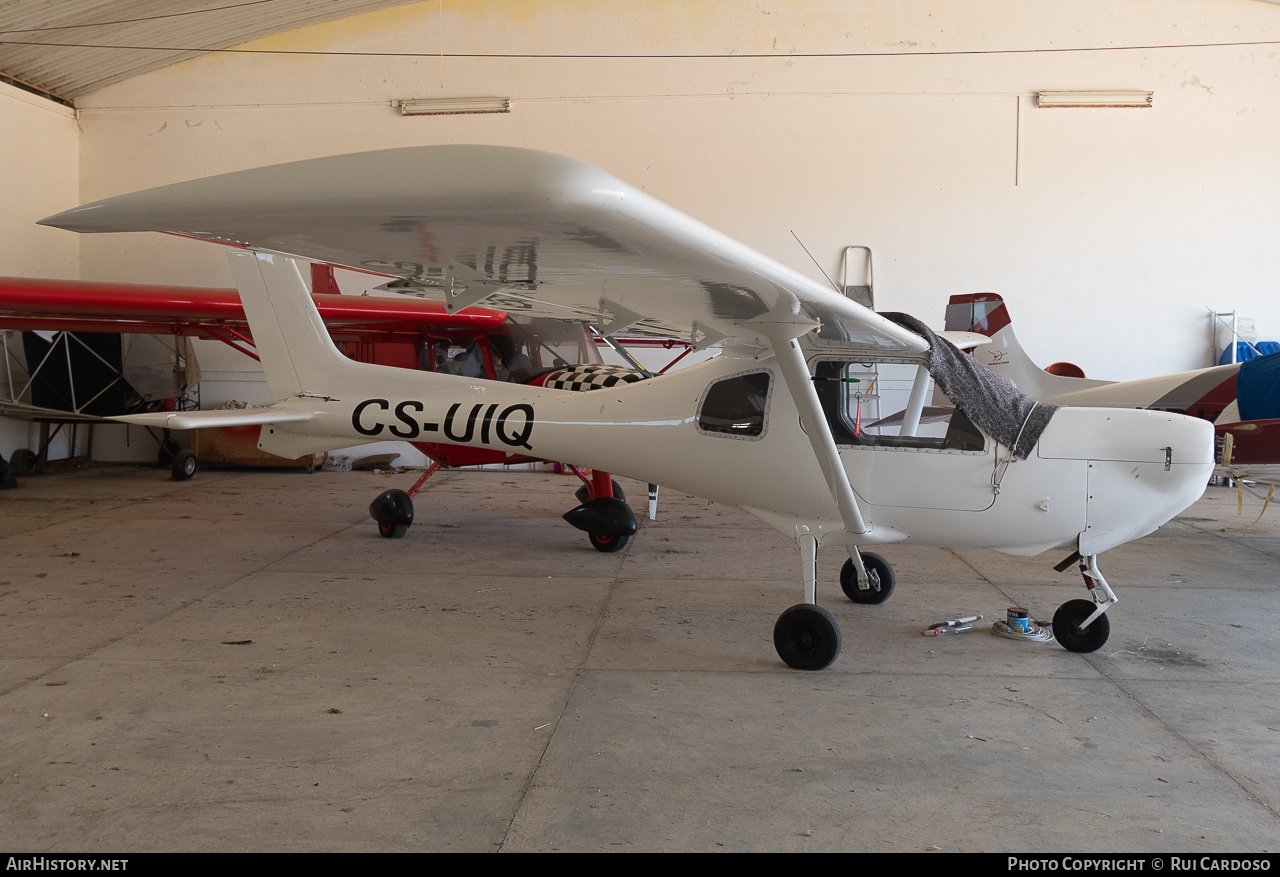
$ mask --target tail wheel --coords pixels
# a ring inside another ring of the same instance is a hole
[[[614,553],[623,549],[629,541],[630,535],[608,536],[593,533],[589,535],[589,540],[594,548],[599,551],[606,553]]]
[[[408,525],[404,524],[378,523],[378,529],[379,533],[382,537],[390,539],[396,539],[403,538],[407,533],[408,529]]]

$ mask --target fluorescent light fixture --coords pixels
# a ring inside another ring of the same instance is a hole
[[[1148,91],[1040,91],[1037,106],[1041,108],[1096,107],[1146,108],[1152,107],[1153,92]]]
[[[399,100],[395,102],[404,116],[423,115],[509,113],[511,105],[509,97],[462,97],[460,98],[418,99]]]

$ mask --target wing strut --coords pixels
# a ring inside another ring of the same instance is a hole
[[[931,378],[927,369],[924,365],[919,365],[917,371],[910,394],[908,405],[905,411],[900,429],[900,436],[915,436],[918,431]]]
[[[830,490],[846,530],[854,534],[868,534],[870,530],[862,516],[847,475],[838,453],[830,428],[823,413],[806,364],[795,338],[773,345],[780,370],[800,413],[802,425]]]
[[[592,330],[621,357],[633,368],[643,374],[646,378],[653,377],[653,373],[646,369],[634,356],[630,351],[614,338],[612,334],[604,335],[601,330],[594,326],[591,326]]]

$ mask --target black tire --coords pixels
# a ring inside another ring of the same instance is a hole
[[[9,463],[16,476],[27,477],[38,474],[40,467],[38,455],[29,449],[19,448],[12,453]]]
[[[588,533],[590,544],[597,550],[606,553],[614,553],[620,551],[629,543],[630,535],[608,536]]]
[[[198,462],[194,453],[189,450],[181,450],[173,457],[171,468],[173,480],[178,481],[185,481],[191,479],[198,470]]]
[[[847,560],[841,569],[840,581],[843,592],[853,602],[860,604],[880,604],[888,600],[895,588],[896,577],[892,567],[882,556],[872,553],[862,553],[863,565],[870,573],[874,572],[879,582],[879,590],[874,587],[864,590],[858,587],[857,573],[852,560]]]
[[[1080,653],[1091,653],[1102,647],[1109,637],[1110,627],[1108,615],[1103,614],[1093,621],[1087,629],[1081,630],[1079,625],[1095,611],[1097,605],[1091,600],[1076,599],[1066,602],[1055,612],[1052,623],[1054,635],[1063,647],[1070,651]]]
[[[842,636],[839,626],[831,614],[822,607],[809,604],[798,604],[786,610],[777,620],[774,630],[774,645],[781,659],[792,668],[813,671],[825,669],[835,661],[841,650]]]
[[[369,507],[370,514],[377,524],[379,533],[383,538],[398,539],[405,536],[414,519],[414,507],[412,499],[406,492],[397,488],[392,488],[378,495],[371,503]]]
[[[378,523],[378,529],[379,533],[382,537],[390,539],[397,539],[402,538],[408,533],[409,525],[404,524]]]
[[[172,464],[181,451],[181,448],[176,441],[171,438],[167,438],[161,441],[158,451],[158,463],[162,466],[167,466]]]
[[[589,486],[583,483],[575,493],[575,497],[580,504],[584,504],[591,499]],[[611,480],[613,497],[625,502],[625,494],[616,480]]]

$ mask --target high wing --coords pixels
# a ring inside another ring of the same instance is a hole
[[[506,147],[449,145],[416,147],[307,160],[170,185],[92,203],[42,220],[42,224],[82,232],[160,231],[177,233],[402,277],[413,290],[442,299],[450,312],[479,303],[508,311],[589,320],[604,334],[619,332],[689,338],[699,347],[727,340],[765,345],[823,327],[811,340],[845,349],[914,355],[927,349],[921,338],[590,165],[551,153]]]

